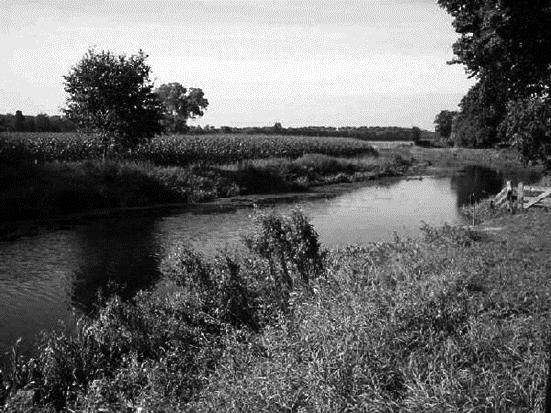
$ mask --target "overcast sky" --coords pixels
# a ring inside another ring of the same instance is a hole
[[[178,81],[185,86],[202,87],[210,103],[207,113],[198,123],[220,126],[270,125],[279,121],[285,126],[314,125],[378,125],[417,126],[433,129],[434,115],[442,109],[453,109],[472,83],[465,75],[462,67],[445,65],[452,57],[451,45],[456,38],[449,16],[436,5],[435,0],[147,0],[36,0],[0,0],[0,55],[3,63],[0,67],[0,113],[12,112],[57,114],[66,101],[62,77],[82,56],[90,45],[120,53],[136,53],[141,47],[148,55],[156,84]]]

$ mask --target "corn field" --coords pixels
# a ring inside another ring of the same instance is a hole
[[[377,153],[366,141],[347,138],[262,135],[217,134],[215,135],[173,135],[156,137],[149,143],[139,146],[133,150],[116,156],[130,160],[147,161],[161,165],[185,165],[195,163],[226,164],[252,159],[279,158],[297,158],[305,154],[314,153],[336,156],[348,156]],[[77,161],[101,158],[103,151],[101,143],[95,135],[72,133],[1,133],[0,138],[0,161],[5,162],[33,161],[40,162],[63,161]]]

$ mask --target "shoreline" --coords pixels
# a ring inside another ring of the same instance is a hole
[[[311,186],[306,192],[292,192],[265,194],[237,195],[232,197],[225,197],[203,202],[179,202],[155,204],[142,206],[94,209],[76,213],[65,214],[41,219],[24,219],[0,224],[0,242],[9,242],[25,236],[30,236],[38,234],[43,230],[51,230],[84,223],[90,221],[108,219],[127,218],[145,216],[157,216],[166,213],[182,213],[186,212],[213,213],[227,212],[242,208],[252,208],[256,205],[271,205],[294,202],[305,200],[329,199],[358,188],[388,183],[408,178],[407,174],[400,176],[375,178],[359,181]],[[414,176],[415,180],[420,177]]]
[[[126,217],[148,216],[174,212],[194,212],[213,213],[233,210],[239,208],[249,208],[255,205],[265,205],[309,199],[331,198],[356,188],[372,185],[378,185],[402,179],[409,180],[423,179],[423,177],[444,177],[456,174],[466,167],[473,165],[483,166],[501,171],[515,169],[530,174],[538,174],[542,172],[535,167],[525,168],[515,161],[511,152],[496,150],[473,150],[457,148],[437,149],[426,149],[410,145],[391,148],[379,148],[380,157],[389,161],[388,165],[392,165],[391,175],[382,168],[377,171],[356,175],[344,173],[347,182],[331,183],[329,175],[321,177],[329,180],[324,183],[313,182],[303,191],[290,191],[280,188],[271,193],[255,193],[216,198],[203,201],[181,201],[153,203],[139,206],[94,208],[72,213],[64,213],[38,218],[24,218],[0,223],[0,241],[11,241],[24,236],[34,235],[45,229],[60,228],[69,225],[76,225],[90,220],[111,219]],[[394,157],[400,157],[407,165],[402,169],[390,160]],[[342,158],[346,161],[362,163],[362,159]]]

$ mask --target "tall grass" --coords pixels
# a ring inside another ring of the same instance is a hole
[[[412,411],[541,411],[546,373],[551,288],[548,281],[550,237],[551,223],[544,211],[500,219],[509,231],[482,235],[467,229],[425,227],[425,238],[416,240],[396,238],[393,242],[354,246],[331,252],[322,251],[313,227],[296,211],[291,217],[261,216],[257,232],[245,237],[249,252],[242,256],[226,253],[209,262],[194,252],[185,250],[167,258],[162,269],[172,284],[168,291],[141,293],[129,304],[114,297],[101,308],[96,318],[80,320],[75,336],[54,333],[43,339],[38,357],[31,360],[17,359],[14,370],[7,375],[8,392],[4,394],[7,409],[69,409],[81,411],[357,411],[391,412]]]
[[[364,180],[382,176],[394,176],[402,174],[408,166],[391,159],[379,159],[372,157],[357,161],[310,154],[294,160],[282,159],[262,161],[246,161],[231,166],[218,167],[205,165],[193,165],[186,167],[170,167],[141,162],[119,161],[92,161],[37,164],[0,165],[0,222],[8,222],[19,219],[42,218],[103,208],[137,207],[167,203],[193,203],[244,194],[258,194],[303,191],[314,185]]]

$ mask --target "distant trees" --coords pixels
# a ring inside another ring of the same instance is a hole
[[[0,114],[0,132],[68,132],[76,130],[76,125],[64,117],[58,116],[49,116],[46,114],[42,113],[35,116],[29,115],[25,115],[20,111],[17,111],[15,115],[9,113],[7,114]]]
[[[203,116],[205,110],[208,106],[209,102],[204,96],[204,92],[199,88],[186,88],[179,83],[175,82],[173,83],[163,84],[154,91],[158,97],[163,106],[163,117],[162,124],[166,131],[174,133],[178,132],[183,133],[187,132],[188,128],[187,123],[188,119],[194,119],[199,116]]]
[[[81,127],[98,133],[104,145],[104,157],[108,152],[109,148],[118,149],[132,148],[138,144],[151,138],[162,130],[163,107],[153,91],[153,84],[149,78],[150,68],[146,63],[147,56],[140,50],[137,54],[129,56],[122,54],[117,56],[108,51],[97,52],[93,49],[89,49],[82,59],[70,71],[68,75],[64,76],[65,90],[69,95],[65,114]]]

